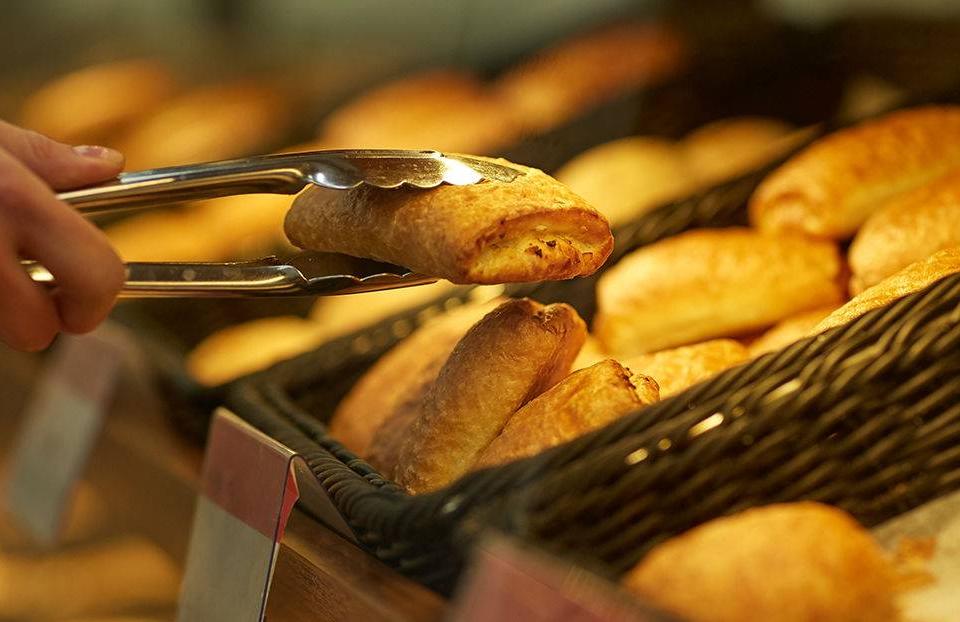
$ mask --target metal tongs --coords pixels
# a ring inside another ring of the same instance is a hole
[[[61,193],[57,196],[86,215],[136,208],[148,208],[178,202],[254,193],[295,194],[310,184],[341,191],[365,184],[380,188],[397,188],[404,185],[429,189],[443,184],[470,185],[486,180],[511,181],[523,173],[514,168],[466,156],[448,155],[432,151],[374,150],[341,150],[272,155],[120,174],[114,182]],[[391,264],[330,253],[303,251],[289,258],[268,257],[259,260],[227,263],[135,262],[126,263],[127,277],[121,297],[204,297],[333,295],[365,292],[425,284],[437,280]],[[54,276],[37,262],[23,261],[23,266],[34,281],[55,287]]]

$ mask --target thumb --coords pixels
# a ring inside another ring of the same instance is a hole
[[[122,170],[124,162],[123,154],[115,150],[98,146],[81,146],[73,147],[55,141],[37,133],[0,121],[0,146],[55,189],[67,189],[90,184],[112,178]]]

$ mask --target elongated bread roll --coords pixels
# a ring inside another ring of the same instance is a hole
[[[714,520],[655,547],[624,579],[625,586],[653,604],[693,622],[729,622],[749,620],[844,622],[854,620],[891,622],[899,619],[895,598],[896,573],[878,545],[856,521],[839,509],[810,502],[766,506]]]
[[[470,329],[457,345],[422,402],[421,411],[401,449],[395,480],[413,494],[440,489],[468,471],[480,453],[500,432],[512,414],[565,376],[585,339],[586,327],[574,310],[565,304],[542,305],[527,299],[507,301]]]
[[[424,149],[467,153],[488,154],[515,141],[519,129],[509,112],[480,80],[471,75],[459,71],[444,69],[427,71],[395,80],[369,90],[335,110],[325,119],[318,134],[326,149]]]
[[[600,278],[597,290],[598,309],[594,332],[609,353],[620,355],[641,354],[722,336],[732,336],[765,327],[798,312],[840,302],[842,293],[840,285],[841,260],[834,244],[790,235],[768,235],[742,228],[693,230],[640,249],[629,255]]]
[[[749,206],[751,223],[765,231],[789,231],[836,239],[848,239],[885,201],[898,194],[925,185],[960,164],[960,106],[929,106],[897,112],[830,135],[816,142],[791,159],[767,178],[754,193]]]
[[[684,44],[676,33],[661,25],[638,22],[621,22],[573,37],[539,53],[509,70],[497,79],[495,87],[506,108],[512,111],[522,123],[525,131],[533,133],[544,131],[563,123],[594,106],[636,87],[657,83],[676,73],[684,61]]]
[[[787,318],[778,323],[765,332],[758,338],[749,344],[750,355],[754,357],[783,348],[809,335],[811,330],[836,309],[836,305],[832,305],[800,313]]]
[[[876,284],[910,264],[923,259],[942,249],[960,245],[960,169],[956,169],[930,184],[895,197],[869,218],[857,234],[849,249],[849,260],[852,270],[851,289],[856,293]]]
[[[343,192],[311,187],[298,196],[287,216],[285,228],[290,241],[298,247],[376,258],[457,283],[486,284],[564,279],[591,274],[599,268],[612,251],[613,239],[606,220],[582,199],[539,170],[499,161],[521,169],[525,173],[512,182],[488,181],[466,186],[442,186],[428,190],[405,188],[386,190],[364,186]]]
[[[498,305],[500,300],[468,305],[454,310],[429,321],[381,357],[360,379],[338,405],[330,422],[330,433],[352,451],[369,459],[370,445],[378,429],[412,393],[420,393],[420,388],[436,379],[440,369],[467,330]],[[378,467],[385,462],[373,461]]]
[[[645,137],[630,137],[613,141],[587,150],[564,165],[556,174],[556,178],[594,206],[615,226],[623,224],[659,205],[681,197],[695,188],[694,177],[676,145],[664,139]]]
[[[24,102],[20,120],[23,126],[69,144],[109,144],[118,133],[171,97],[177,88],[176,81],[168,67],[159,61],[150,59],[133,59],[90,66],[60,77],[44,85]]]
[[[661,397],[673,395],[726,369],[745,361],[749,357],[748,350],[740,342],[730,339],[718,339],[625,359],[622,362],[630,371],[652,377],[659,384]]]
[[[511,416],[500,434],[481,452],[472,469],[486,468],[537,454],[548,448],[556,446],[596,429],[659,399],[658,383],[646,376],[633,374],[615,361],[608,359],[587,368],[575,372],[550,389],[528,403]]]
[[[960,272],[960,247],[941,250],[924,260],[911,264],[895,274],[859,294],[828,316],[814,328],[811,334],[816,334],[837,326],[850,322],[871,310],[884,306],[898,299],[920,290],[949,275]]]

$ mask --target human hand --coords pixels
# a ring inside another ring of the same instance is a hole
[[[0,340],[17,349],[33,351],[47,347],[58,332],[83,333],[94,329],[108,314],[125,278],[123,265],[103,234],[71,207],[56,198],[54,191],[87,185],[113,177],[123,169],[123,155],[111,149],[87,146],[73,147],[59,143],[33,132],[0,121]],[[51,290],[33,282],[20,265],[20,259],[37,260],[56,277],[57,287]]]

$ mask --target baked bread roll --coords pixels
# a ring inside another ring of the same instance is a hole
[[[573,371],[589,367],[608,358],[604,352],[598,340],[593,336],[588,334],[585,341],[576,358],[572,366]]]
[[[137,214],[105,227],[104,231],[119,256],[126,261],[152,262],[157,261],[220,261],[228,259],[231,247],[229,238],[218,235],[216,229],[210,229],[200,213],[188,208],[180,209],[152,210]]]
[[[500,434],[480,453],[473,470],[491,467],[534,455],[592,431],[658,400],[659,394],[657,383],[647,376],[633,374],[615,361],[608,359],[575,372],[521,408],[510,417]]]
[[[886,305],[905,296],[923,289],[949,275],[960,272],[960,247],[941,250],[924,260],[911,264],[894,275],[867,289],[830,314],[814,328],[811,334],[816,334],[851,321],[872,310]]]
[[[956,169],[930,184],[895,197],[869,218],[857,234],[849,250],[849,260],[852,272],[851,289],[855,294],[876,284],[910,264],[921,260],[942,249],[960,245],[960,169]]]
[[[319,137],[326,149],[423,149],[465,153],[490,154],[499,148],[514,142],[519,130],[508,111],[482,82],[469,74],[453,70],[432,70],[395,80],[369,90],[328,115],[320,128]]]
[[[689,169],[700,185],[709,186],[745,173],[770,161],[797,145],[808,136],[807,132],[794,130],[790,125],[778,120],[760,117],[740,117],[716,121],[703,126],[689,134],[679,145]]]
[[[766,353],[781,349],[808,336],[813,328],[836,309],[835,304],[794,315],[779,322],[749,344],[750,357],[756,357]]]
[[[181,95],[142,121],[121,139],[116,146],[125,154],[128,170],[147,169],[238,157],[264,150],[281,141],[290,128],[292,117],[289,103],[279,91],[269,85],[250,82],[237,82],[205,87]]]
[[[496,80],[495,87],[507,108],[516,114],[526,132],[538,133],[562,124],[596,105],[635,88],[655,84],[677,73],[684,60],[683,42],[676,33],[661,25],[638,22],[622,22],[565,40],[508,70]]]
[[[341,192],[312,186],[298,196],[286,218],[285,230],[290,241],[298,247],[377,259],[405,266],[415,271],[458,283],[486,284],[566,279],[590,274],[597,270],[612,251],[613,241],[606,219],[579,197],[539,170],[510,164],[524,173],[512,182],[488,181],[466,186],[444,185],[428,190],[405,188],[387,190],[365,186]]]
[[[899,620],[895,597],[895,572],[879,547],[859,524],[843,511],[819,503],[803,502],[768,506],[713,520],[654,548],[624,579],[625,586],[652,604],[692,622],[720,622],[754,620],[845,622],[852,620],[879,622]]]
[[[700,343],[629,358],[622,360],[623,365],[633,372],[652,377],[659,384],[661,397],[670,396],[709,378],[722,371],[746,361],[749,357],[748,349],[737,341],[729,339],[717,339]]]
[[[317,347],[325,338],[322,326],[308,320],[294,316],[280,316],[259,319],[229,327],[212,334],[197,345],[187,356],[186,366],[190,374],[201,384],[215,386],[266,368],[275,363],[288,359]]]
[[[504,303],[471,328],[456,346],[421,403],[421,410],[404,441],[396,471],[396,482],[413,494],[428,492],[447,485],[468,471],[484,448],[500,433],[510,416],[525,404],[561,380],[567,373],[585,339],[586,327],[574,310],[565,304],[541,305],[526,298]]]
[[[221,247],[225,260],[262,257],[285,247],[292,249],[286,239],[283,229],[284,218],[294,199],[290,195],[267,194],[252,194],[220,198],[192,203],[186,209],[197,214],[198,226],[202,226],[209,237],[216,238],[216,245]]]
[[[842,239],[850,238],[867,218],[893,196],[924,185],[960,165],[960,106],[928,106],[893,113],[835,133],[816,141],[775,171],[758,187],[750,201],[749,210],[751,223],[766,232],[800,232],[819,237]]]
[[[171,97],[177,89],[176,81],[169,68],[158,60],[144,59],[133,59],[89,66],[58,78],[44,85],[24,101],[21,113],[21,125],[68,144],[108,144],[121,131]]]
[[[722,336],[734,336],[762,328],[797,313],[841,301],[842,289],[840,285],[841,261],[835,244],[789,235],[769,235],[742,228],[696,230],[681,234],[635,251],[603,274],[598,282],[595,333],[608,353],[619,355],[641,354]]]
[[[382,356],[360,379],[338,405],[329,424],[330,434],[355,453],[366,458],[377,467],[386,471],[386,459],[376,459],[370,446],[375,434],[384,422],[393,416],[399,405],[411,395],[419,395],[422,387],[432,383],[457,343],[471,326],[496,307],[500,301],[466,305],[430,320]],[[387,432],[380,441],[381,449],[374,453],[385,454],[383,446],[392,445],[393,437]],[[402,432],[406,426],[393,425]]]
[[[681,197],[694,189],[694,177],[677,146],[670,141],[649,137],[631,137],[613,141],[587,150],[570,161],[557,171],[556,178],[599,210],[614,227],[624,224],[655,207]]]

